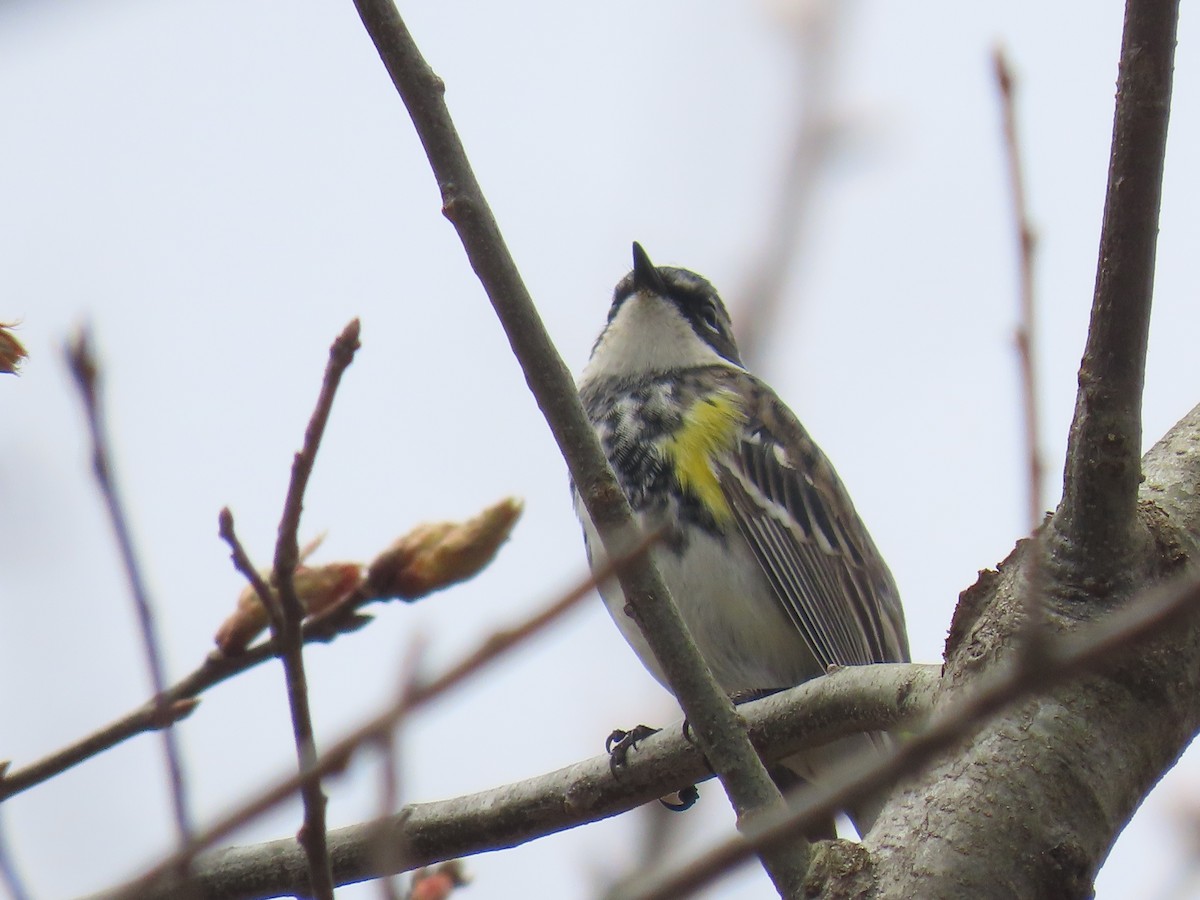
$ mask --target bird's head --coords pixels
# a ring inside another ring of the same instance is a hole
[[[633,246],[633,269],[616,286],[606,325],[595,344],[584,377],[632,377],[711,365],[742,367],[727,310],[713,286],[704,278],[686,269],[654,266],[641,245],[635,242]]]

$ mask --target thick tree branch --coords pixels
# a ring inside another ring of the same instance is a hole
[[[93,468],[117,542],[136,611],[146,660],[154,692],[154,716],[161,725],[174,819],[180,843],[186,842],[191,834],[191,816],[185,788],[182,764],[175,731],[170,726],[181,717],[171,715],[171,703],[165,695],[166,685],[162,655],[152,606],[136,555],[127,517],[120,501],[111,465],[106,432],[100,409],[99,374],[88,333],[82,330],[69,346],[67,355],[70,369],[83,400],[92,443]]]
[[[1140,475],[1142,395],[1178,17],[1178,0],[1129,0],[1126,6],[1107,190],[1090,329],[1079,373],[1079,390],[1069,438],[1062,504],[1053,522],[1051,564],[1054,578],[1069,596],[1119,593],[1126,587],[1141,540],[1134,514]]]
[[[338,885],[366,880],[447,859],[508,847],[622,812],[711,775],[702,754],[676,724],[645,739],[631,754],[618,782],[613,776],[608,756],[598,756],[542,776],[452,800],[408,805],[396,816],[330,831],[330,852]],[[892,664],[847,668],[741,707],[755,747],[768,759],[776,759],[854,732],[890,728],[923,716],[930,706],[938,677],[938,666]],[[195,859],[186,884],[210,900],[283,896],[304,888],[306,873],[303,852],[294,839],[219,851]],[[173,877],[136,896],[152,900],[170,898],[185,885]],[[379,851],[380,833],[396,852],[382,867]],[[111,892],[95,896],[112,899],[129,895]]]
[[[643,887],[623,893],[623,900],[672,900],[698,890],[752,855],[758,847],[801,833],[832,814],[920,769],[940,752],[952,748],[974,733],[978,726],[1023,697],[1041,692],[1089,669],[1104,668],[1195,613],[1200,604],[1200,573],[1193,571],[1179,582],[1151,587],[1139,601],[1106,618],[1081,633],[1063,637],[1043,647],[1036,666],[1028,665],[1026,656],[1012,655],[1008,664],[989,673],[974,690],[936,712],[928,728],[898,746],[892,755],[872,762],[863,772],[847,774],[840,785],[821,785],[813,790],[814,797],[775,821],[762,823],[742,840],[729,840],[673,867],[668,873],[649,879]]]
[[[1113,841],[1151,788],[1178,757],[1200,727],[1200,614],[1184,609],[1153,625],[1164,590],[1152,586],[1185,572],[1195,589],[1194,560],[1200,552],[1200,497],[1193,488],[1200,480],[1200,409],[1198,405],[1149,451],[1143,463],[1148,478],[1142,489],[1138,520],[1153,540],[1131,574],[1141,590],[1111,618],[1112,606],[1088,605],[1071,617],[1050,611],[1044,663],[1052,672],[1055,658],[1078,649],[1077,642],[1122,622],[1128,633],[1103,647],[1090,673],[1040,686],[1035,694],[991,719],[969,740],[959,741],[894,791],[862,848],[869,856],[873,898],[909,898],[1085,897]],[[1024,540],[996,572],[983,572],[978,583],[962,595],[948,639],[945,671],[935,706],[941,711],[965,700],[1012,663],[1034,543]],[[838,896],[848,880],[832,873],[823,896]]]
[[[608,554],[619,555],[638,541],[630,507],[618,486],[583,411],[570,376],[544,328],[475,177],[443,99],[444,85],[424,60],[391,0],[354,0],[359,14],[410,114],[441,190],[444,213],[454,226],[504,328],[529,385],[559,445],[573,479]],[[741,820],[783,807],[783,800],[746,737],[733,706],[705,666],[659,574],[649,560],[622,573],[620,582],[633,613]],[[762,859],[781,895],[800,896],[807,864],[806,849],[801,844],[771,849]]]

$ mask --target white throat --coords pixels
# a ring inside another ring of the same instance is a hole
[[[670,301],[644,291],[633,294],[624,301],[600,338],[582,375],[582,383],[598,378],[635,376],[703,366],[720,365],[736,369],[740,368],[721,356],[695,333],[686,319]]]

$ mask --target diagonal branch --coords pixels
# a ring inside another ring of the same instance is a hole
[[[475,177],[443,99],[444,83],[430,70],[391,0],[355,0],[356,8],[408,110],[442,192],[444,214],[451,220],[504,328],[527,381],[553,433],[588,512],[609,555],[618,555],[636,543],[638,534],[629,505],[616,482],[583,411],[570,376],[544,328]],[[750,743],[732,705],[703,662],[658,572],[649,560],[621,574],[620,583],[636,619],[738,814],[739,822],[766,810],[783,808],[782,798]],[[807,865],[806,846],[776,847],[763,853],[763,863],[782,896],[800,896]]]
[[[67,348],[68,363],[84,404],[92,445],[93,468],[117,542],[134,603],[154,693],[153,705],[156,718],[162,722],[163,745],[167,764],[174,817],[179,841],[185,843],[191,835],[191,820],[176,732],[169,726],[179,718],[170,716],[171,701],[167,698],[164,666],[152,607],[134,548],[127,517],[119,497],[112,470],[107,437],[100,407],[98,367],[87,331],[81,331]]]
[[[0,802],[31,788],[137,735],[166,728],[191,714],[199,703],[198,695],[210,688],[278,656],[278,644],[272,639],[261,642],[237,655],[227,655],[217,651],[210,653],[203,663],[160,695],[92,733],[25,766],[0,773]],[[305,623],[305,641],[329,641],[334,634],[328,620],[311,620]]]
[[[1051,562],[1056,577],[1063,589],[1083,592],[1085,580],[1105,593],[1126,588],[1138,542],[1134,514],[1141,469],[1141,405],[1177,28],[1179,0],[1129,0],[1126,10],[1119,71],[1111,155],[1096,282],[1089,333],[1079,372],[1079,391],[1069,437],[1062,503],[1054,519]]]

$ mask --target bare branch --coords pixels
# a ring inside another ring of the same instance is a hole
[[[1089,333],[1079,372],[1079,391],[1069,437],[1062,503],[1055,518],[1050,560],[1061,588],[1068,590],[1092,594],[1126,590],[1139,540],[1134,513],[1140,476],[1142,395],[1178,18],[1178,0],[1128,0],[1122,41],[1112,145],[1095,289]]]
[[[234,564],[251,582],[268,612],[272,633],[283,666],[300,773],[312,772],[318,760],[303,658],[303,623],[306,612],[296,592],[294,574],[299,561],[298,533],[304,495],[340,381],[359,347],[360,323],[354,318],[333,343],[318,399],[306,430],[302,450],[295,456],[277,539],[272,578],[277,594],[262,580],[237,538],[229,509],[221,510],[220,532],[233,551]],[[308,862],[308,888],[317,900],[333,900],[333,883],[326,839],[326,799],[318,774],[301,780],[300,789],[305,815],[299,838]]]
[[[276,657],[276,644],[272,639],[261,643],[237,656],[227,656],[219,652],[212,652],[200,666],[164,692],[161,703],[154,699],[79,740],[23,767],[0,773],[0,801],[29,789],[137,735],[164,728],[190,715],[199,703],[198,694],[238,674]],[[306,623],[307,640],[329,641],[328,622]]]
[[[354,318],[333,342],[317,402],[307,427],[302,448],[294,457],[291,478],[278,531],[272,580],[279,591],[279,601],[288,630],[294,626],[297,631],[305,613],[293,587],[293,576],[299,561],[298,531],[305,493],[340,381],[360,346],[360,322]]]
[[[381,780],[379,819],[384,819],[393,814],[399,807],[400,792],[397,753],[399,734],[406,720],[402,719],[392,728],[379,733],[377,743]],[[411,705],[412,699],[420,684],[420,671],[427,643],[422,636],[418,635],[411,640],[399,678],[398,702],[405,707]],[[394,872],[397,867],[397,847],[386,839],[386,834],[380,830],[376,838],[377,865],[382,872]],[[380,895],[386,900],[401,900],[391,874],[379,878]]]
[[[301,652],[302,640],[300,633],[301,621],[296,618],[296,609],[303,617],[303,610],[293,588],[294,606],[287,612],[253,565],[235,532],[232,514],[226,507],[220,513],[220,535],[230,546],[235,566],[252,584],[269,616],[273,635],[278,645],[284,669],[300,772],[308,771],[317,757],[308,702],[307,687]],[[304,811],[304,822],[300,831],[300,840],[305,849],[309,882],[313,895],[320,900],[333,900],[333,886],[326,840],[325,815],[326,800],[318,777],[302,780],[300,787]]]
[[[1008,165],[1014,222],[1016,226],[1019,276],[1019,314],[1015,337],[1021,386],[1027,472],[1027,529],[1036,534],[1043,518],[1043,469],[1040,451],[1039,425],[1035,351],[1035,319],[1033,265],[1035,237],[1027,210],[1025,182],[1018,139],[1014,81],[1011,67],[1002,46],[994,50],[993,64],[1000,96],[1005,150]],[[1021,648],[1029,665],[1038,665],[1044,641],[1047,640],[1041,536],[1039,536],[1028,567],[1022,606],[1025,615],[1020,634]]]
[[[26,889],[10,853],[5,835],[2,826],[0,826],[0,878],[8,892],[10,900],[29,900],[30,895]]]
[[[165,695],[166,685],[161,651],[152,607],[134,548],[127,517],[119,498],[112,469],[105,427],[100,408],[98,364],[92,350],[90,335],[81,329],[67,348],[67,361],[84,404],[92,445],[93,468],[117,542],[133,600],[141,633],[143,647],[154,693],[155,718],[161,725],[175,823],[180,842],[185,843],[191,835],[191,816],[185,789],[183,770],[175,731],[169,726],[180,717],[171,715],[171,702]]]
[[[232,561],[237,571],[243,575],[250,583],[271,620],[277,623],[283,617],[278,600],[269,586],[252,562],[236,534],[232,512],[226,507],[219,512],[219,536],[230,548]]]
[[[773,204],[750,278],[733,317],[738,345],[743,359],[752,361],[761,353],[763,341],[776,326],[789,277],[800,260],[819,185],[831,155],[845,135],[830,108],[831,86],[847,9],[839,0],[824,0],[818,3],[795,4],[777,11],[779,18],[790,17],[781,30],[795,44],[791,54],[795,65],[795,115],[787,158],[782,173],[770,183]]]
[[[441,190],[444,213],[456,227],[474,269],[484,286],[535,397],[560,447],[577,489],[609,555],[621,555],[638,541],[630,507],[616,482],[578,399],[571,377],[553,345],[514,264],[472,170],[443,99],[444,86],[425,61],[391,0],[355,0],[356,8],[410,114]],[[717,685],[691,639],[661,578],[649,559],[621,574],[620,583],[635,617],[742,822],[766,810],[783,808],[783,799],[748,740],[730,700]],[[798,844],[788,848],[774,848],[763,856],[764,865],[782,896],[799,896],[807,866],[807,847]]]
[[[445,860],[518,845],[543,836],[624,812],[712,774],[702,754],[677,723],[645,739],[631,754],[617,781],[605,754],[532,779],[449,800],[407,805],[397,816],[330,831],[330,845],[337,884],[357,882]],[[856,732],[890,728],[923,716],[930,708],[939,677],[938,665],[889,664],[847,668],[740,707],[756,747],[770,760]],[[295,840],[289,839],[246,847],[225,849],[194,860],[186,883],[210,897],[266,897],[290,894],[304,887],[305,857]],[[172,875],[135,896],[150,900],[170,898],[183,885]],[[382,869],[378,849],[381,834],[396,853]],[[132,895],[124,890],[96,895],[113,899]]]
[[[1036,363],[1036,331],[1033,259],[1036,247],[1036,239],[1027,208],[1026,189],[1017,130],[1014,81],[1012,68],[1002,47],[997,47],[994,53],[994,68],[1001,101],[1005,151],[1007,160],[1014,221],[1017,230],[1019,270],[1019,319],[1015,338],[1017,347],[1023,403],[1023,418],[1028,478],[1027,527],[1031,533],[1041,524],[1044,514],[1043,464],[1040,449],[1039,411]]]

